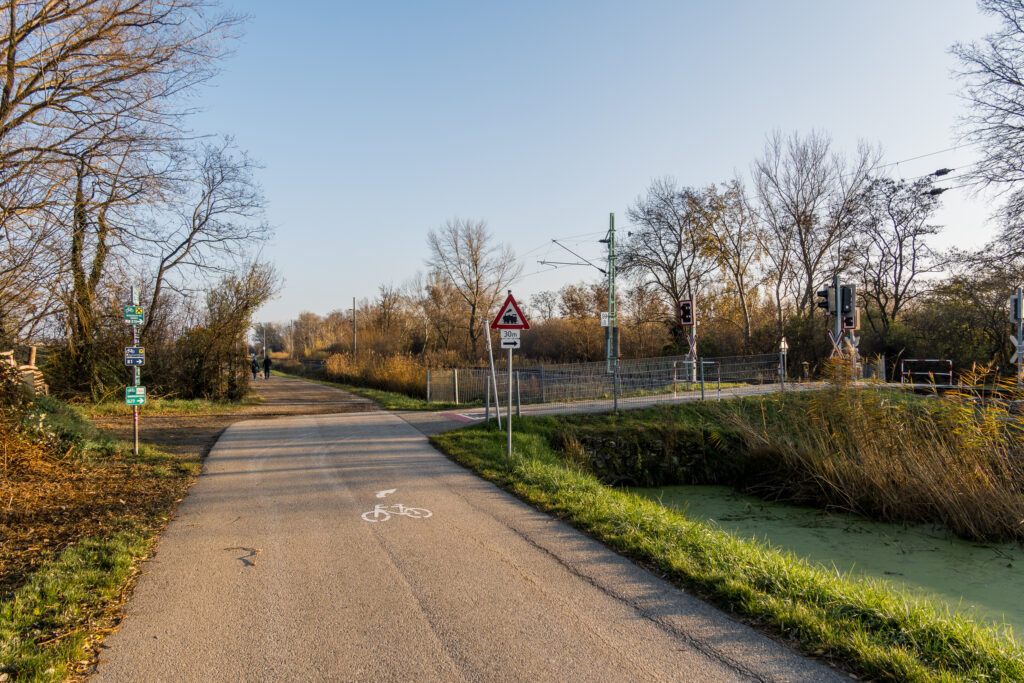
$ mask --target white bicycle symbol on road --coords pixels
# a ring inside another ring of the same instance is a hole
[[[388,505],[376,504],[374,509],[363,513],[361,516],[364,521],[369,522],[384,522],[389,520],[392,515],[399,515],[409,517],[415,519],[422,519],[432,517],[432,511],[423,508],[407,507],[402,504],[396,504]]]

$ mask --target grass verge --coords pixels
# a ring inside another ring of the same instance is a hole
[[[86,664],[87,651],[99,634],[117,619],[113,611],[123,601],[125,590],[138,562],[148,554],[152,541],[136,530],[123,530],[107,537],[82,539],[34,572],[29,580],[0,606],[0,670],[13,673],[17,680],[54,681],[66,679],[77,663]]]
[[[41,396],[13,418],[0,420],[0,572],[0,676],[23,680],[58,680],[90,674],[99,638],[119,619],[119,608],[139,560],[147,556],[153,540],[200,469],[200,451],[172,453],[144,443],[136,457],[129,443],[111,437],[92,425],[80,408]]]
[[[161,415],[196,415],[229,413],[262,403],[260,396],[252,395],[238,401],[222,402],[200,399],[148,398],[145,406],[140,407],[140,414]],[[121,401],[107,401],[97,404],[86,404],[79,407],[84,414],[95,417],[104,417],[121,415],[131,413],[131,409]]]
[[[328,380],[297,375],[276,371],[271,371],[274,375],[318,383],[323,385],[336,387],[373,401],[382,409],[391,410],[438,411],[444,410],[465,409],[483,406],[481,401],[459,403],[445,402],[428,402],[423,399],[417,398],[394,392],[357,386]]]
[[[1010,634],[973,621],[934,604],[907,596],[885,582],[852,579],[825,571],[787,553],[719,531],[634,494],[604,485],[594,475],[567,461],[551,447],[547,434],[551,425],[533,417],[515,420],[513,457],[505,455],[505,435],[486,424],[433,436],[432,442],[457,461],[541,509],[557,515],[615,549],[657,570],[673,581],[809,654],[827,658],[852,673],[872,678],[918,681],[991,680],[1024,681],[1024,652]]]

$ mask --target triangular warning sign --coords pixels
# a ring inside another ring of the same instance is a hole
[[[491,329],[513,329],[524,330],[530,328],[529,324],[515,300],[510,293],[507,298],[500,308],[497,316],[490,325]]]

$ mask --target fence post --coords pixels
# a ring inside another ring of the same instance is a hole
[[[877,367],[876,374],[884,384],[887,380],[886,371],[886,367],[885,354],[880,354]]]
[[[490,377],[489,375],[485,377],[485,384],[486,388],[485,395],[486,395],[485,402],[485,422],[489,422],[490,414],[490,407],[491,403],[490,392]]]
[[[459,403],[459,396],[458,373],[458,369],[454,367],[453,372],[453,377],[454,399],[454,403],[457,404]]]
[[[521,407],[520,384],[520,371],[515,371],[516,399],[516,416],[521,418]]]
[[[540,367],[540,377],[541,399],[541,403],[546,403],[546,391],[545,378],[544,367],[542,364]]]
[[[614,411],[618,413],[619,383],[618,362],[616,358],[613,368],[613,395]]]
[[[700,374],[701,396],[701,400],[704,401],[705,399],[705,389],[704,366],[704,362],[702,358],[698,358],[697,361],[700,367]]]
[[[426,400],[429,404],[431,400],[431,377],[430,370],[428,367],[426,370]]]

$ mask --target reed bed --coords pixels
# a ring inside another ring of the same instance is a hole
[[[767,399],[730,406],[722,411],[723,421],[736,430],[745,446],[749,472],[743,488],[767,497],[839,508],[884,521],[940,522],[961,537],[979,541],[1024,540],[1024,428],[1020,417],[1011,410],[1024,396],[1017,385],[978,371],[965,377],[962,391],[943,397],[926,398],[887,390],[858,389],[839,382],[824,390],[788,400]]]

